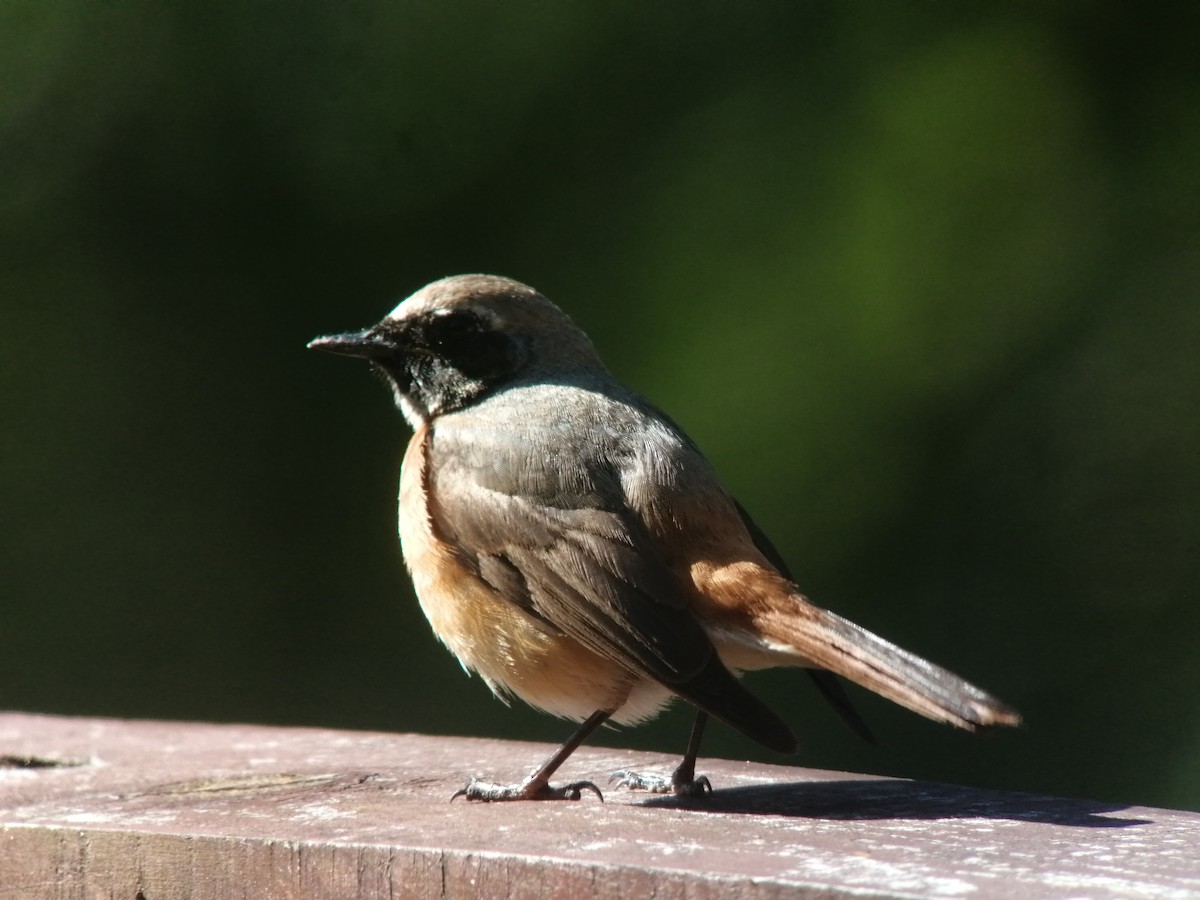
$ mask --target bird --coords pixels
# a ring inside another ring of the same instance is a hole
[[[695,772],[701,739],[710,716],[776,752],[796,752],[793,729],[741,682],[743,672],[772,667],[803,667],[840,716],[868,741],[872,737],[842,688],[844,678],[933,720],[971,731],[1020,724],[1017,711],[966,680],[811,602],[796,585],[783,558],[723,483],[699,448],[668,415],[611,375],[588,337],[559,306],[522,282],[494,275],[470,274],[439,279],[415,292],[371,328],[315,338],[309,348],[367,360],[389,389],[413,433],[401,463],[398,529],[402,550],[418,601],[437,638],[501,699],[517,698],[544,712],[580,723],[568,739],[526,778],[510,783],[474,776],[454,796],[476,801],[575,800],[601,790],[590,780],[555,785],[550,779],[575,749],[605,722],[632,726],[656,715],[675,697],[697,708],[683,760],[669,776],[621,771],[612,774],[616,786],[695,798],[712,791],[711,781]]]

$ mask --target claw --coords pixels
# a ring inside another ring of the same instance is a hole
[[[554,796],[539,795],[536,799],[567,799],[575,801],[581,799],[583,790],[591,790],[601,802],[605,802],[602,793],[596,785],[589,781],[576,781],[557,788],[548,785],[544,790],[551,792]]]

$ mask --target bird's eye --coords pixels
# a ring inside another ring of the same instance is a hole
[[[424,323],[423,336],[425,344],[431,354],[462,374],[474,379],[491,380],[512,373],[524,361],[524,354],[517,341],[507,334],[489,314],[475,310],[458,308],[438,310],[431,313]]]
[[[432,347],[444,348],[454,345],[468,336],[483,332],[485,328],[478,315],[470,310],[440,310],[433,313],[429,319],[426,333],[428,341]]]

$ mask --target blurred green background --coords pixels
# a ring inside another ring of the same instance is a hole
[[[10,0],[0,5],[0,591],[0,708],[97,715],[251,721],[560,740],[569,725],[495,700],[434,641],[411,595],[394,532],[395,484],[407,429],[362,365],[305,352],[309,337],[370,324],[434,277],[473,270],[511,275],[541,288],[591,333],[613,370],[684,424],[779,547],[812,598],[972,678],[1026,713],[1022,731],[979,738],[952,732],[856,691],[882,746],[859,744],[796,672],[755,673],[750,682],[802,735],[800,764],[1200,809],[1200,75],[1197,4],[1054,3],[491,3]],[[677,708],[649,727],[604,734],[601,742],[681,752],[690,716]],[[713,728],[706,754],[783,761],[724,728]]]

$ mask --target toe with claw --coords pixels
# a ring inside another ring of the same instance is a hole
[[[588,781],[577,781],[557,786],[551,785],[543,780],[531,777],[520,783],[506,785],[485,781],[474,776],[464,788],[459,789],[451,796],[451,802],[459,797],[463,797],[469,801],[493,802],[519,800],[580,800],[584,791],[592,791],[603,803],[603,795],[596,785]]]
[[[697,778],[680,777],[678,771],[670,777],[656,774],[639,773],[626,770],[619,770],[611,774],[609,781],[616,787],[649,792],[659,794],[674,794],[681,797],[701,797],[712,792],[712,785],[708,778],[702,775]]]

